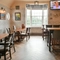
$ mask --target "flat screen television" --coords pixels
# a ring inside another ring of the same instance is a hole
[[[56,10],[60,9],[60,1],[56,0],[58,1],[54,0],[52,1],[50,1],[50,9]]]

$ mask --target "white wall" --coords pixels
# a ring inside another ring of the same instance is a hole
[[[9,28],[10,24],[10,20],[7,20],[5,15],[5,19],[0,19],[0,33],[1,33],[7,28]],[[6,11],[5,14],[10,13],[10,9],[6,6],[2,4],[0,4],[0,9],[2,6],[5,10]]]

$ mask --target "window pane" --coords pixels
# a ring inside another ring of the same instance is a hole
[[[32,26],[35,27],[41,27],[42,25],[42,17],[32,17]]]
[[[30,16],[27,16],[26,25],[28,27],[32,26],[31,25],[31,21]]]
[[[31,25],[31,21],[30,14],[30,10],[27,9],[27,13],[26,22],[26,27],[30,27]]]
[[[42,16],[42,10],[32,10],[32,16]]]

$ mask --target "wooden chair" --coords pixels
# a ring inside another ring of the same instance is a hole
[[[15,33],[14,31],[12,34],[10,28],[7,28],[7,32],[9,35],[6,40],[7,42],[8,43],[9,43],[8,40],[10,36],[12,36],[11,45],[12,48],[13,46],[14,52],[16,51],[14,43]]]
[[[14,24],[13,29],[14,34],[15,33],[14,41],[17,41],[17,39],[16,39],[19,34],[20,36],[20,32],[16,31],[16,26]],[[19,41],[19,40],[18,39],[18,41]]]
[[[12,35],[11,46],[12,47],[13,47],[15,53],[16,51],[14,42],[15,34],[14,32]]]
[[[46,25],[46,30],[48,28],[52,28],[52,25]],[[49,43],[49,39],[48,39],[47,40],[47,47]],[[53,38],[53,31],[51,31],[51,34]],[[49,30],[48,32],[48,38],[49,38]]]
[[[58,50],[59,49],[60,51],[60,31],[57,31],[57,30],[53,32],[53,37],[51,42],[52,46],[53,51],[54,50]]]
[[[43,41],[45,37],[48,36],[48,31],[44,26],[43,24],[42,33],[42,35]]]
[[[53,25],[54,28],[56,28],[60,27],[60,25]]]
[[[29,39],[30,37],[30,28],[26,28],[26,32],[21,32],[20,35],[22,40],[22,37],[26,37],[26,42],[28,37]]]
[[[46,28],[52,28],[52,25],[46,25]]]
[[[11,41],[12,37],[10,36],[8,40],[9,42],[8,44],[6,41],[6,37],[4,41],[5,42],[0,42],[0,59],[2,55],[3,57],[4,55],[4,60],[8,60],[6,58],[7,52],[9,52],[10,58],[11,59],[12,58],[11,54],[11,50],[10,45],[11,47]]]

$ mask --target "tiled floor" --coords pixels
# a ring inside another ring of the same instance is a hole
[[[19,42],[15,44],[16,48],[16,52],[14,54],[12,50],[12,60],[60,60],[60,56],[58,52],[57,54],[55,53],[49,52],[49,50],[47,46],[46,40],[43,41],[41,36],[31,36],[31,38],[27,41],[25,40],[20,43],[21,42]]]

